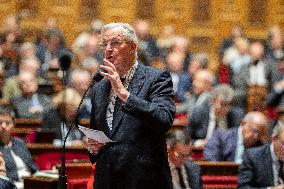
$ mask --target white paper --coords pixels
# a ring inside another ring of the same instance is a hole
[[[79,125],[79,130],[81,130],[87,137],[88,138],[92,139],[98,142],[98,143],[102,143],[105,144],[103,143],[114,142],[108,138],[104,133],[104,132],[98,130],[94,130],[86,127],[80,126]]]

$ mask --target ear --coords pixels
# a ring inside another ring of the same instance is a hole
[[[130,46],[131,50],[130,53],[133,54],[136,52],[137,46],[135,43],[131,43]]]

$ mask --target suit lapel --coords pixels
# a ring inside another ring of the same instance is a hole
[[[138,94],[142,87],[144,82],[145,73],[144,72],[144,66],[140,64],[138,64],[137,68],[131,81],[130,82],[128,89],[129,93],[136,96]],[[124,110],[123,112],[122,109],[122,102],[118,97],[116,100],[114,112],[113,124],[113,128],[111,134],[112,137],[113,135],[117,129],[118,126],[125,114]]]
[[[109,136],[110,131],[107,124],[106,119],[106,115],[107,107],[109,103],[109,95],[111,87],[111,85],[108,79],[103,79],[99,84],[99,85],[96,89],[96,100],[95,98],[96,103],[95,103],[97,106],[95,112],[97,112],[97,118],[98,116],[97,122],[96,124],[98,129],[103,131],[105,134]]]

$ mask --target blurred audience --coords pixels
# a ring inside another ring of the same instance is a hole
[[[176,96],[178,101],[181,102],[185,101],[186,99],[187,94],[191,93],[192,91],[192,83],[195,73],[199,71],[197,70],[207,69],[209,64],[209,59],[207,54],[203,53],[199,53],[194,55],[193,56],[188,66],[188,67],[187,71],[184,71],[180,77],[180,82],[179,82]]]
[[[73,70],[73,71],[71,75],[71,87],[72,87],[80,94],[81,98],[82,98],[85,92],[91,83],[92,79],[90,73],[86,70],[77,70]],[[85,97],[78,116],[81,118],[90,118],[92,104],[91,106],[91,98],[90,91],[92,90],[89,90]]]
[[[194,75],[192,92],[187,95],[186,98],[185,102],[183,102],[177,105],[177,109],[176,112],[179,113],[187,113],[189,118],[196,105],[197,106],[201,106],[205,103],[209,103],[208,102],[211,98],[211,89],[213,88],[213,84],[215,80],[214,74],[211,71],[207,70],[198,70]]]
[[[231,104],[233,99],[234,93],[233,89],[229,85],[223,84],[221,85],[217,85],[212,91],[212,99],[207,103],[205,103],[200,106],[196,106],[193,110],[189,120],[188,128],[190,135],[194,142],[194,146],[204,147],[216,128],[227,128],[238,127],[245,113],[239,108],[232,107]]]
[[[55,108],[52,108],[48,111],[43,113],[42,128],[49,130],[53,130],[55,133],[55,138],[52,144],[60,146],[63,145],[63,141],[69,129],[72,128],[68,137],[66,141],[66,146],[83,146],[83,140],[84,135],[74,126],[75,120],[76,111],[79,105],[81,98],[80,94],[72,88],[67,88],[53,97],[52,101]]]
[[[253,147],[262,145],[268,143],[269,139],[268,128],[268,122],[266,117],[263,113],[259,112],[250,112],[245,115],[239,127],[235,127],[230,129],[219,128],[215,130],[212,136],[208,141],[208,142],[205,146],[203,157],[205,160],[214,161],[229,161],[238,163],[242,163],[242,156],[245,149]]]
[[[21,95],[12,99],[12,103],[13,109],[17,118],[42,118],[42,115],[44,111],[48,111],[51,107],[51,99],[47,96],[43,94],[39,94],[38,91],[38,81],[34,74],[33,74],[29,72],[21,72],[18,77],[19,86],[21,93]]]
[[[246,110],[249,108],[248,105],[249,101],[247,101],[249,95],[254,103],[250,105],[252,106],[250,111],[255,110],[259,111],[263,111],[264,105],[263,100],[265,100],[267,91],[269,92],[272,84],[272,76],[275,71],[274,65],[270,62],[264,59],[264,49],[263,45],[259,42],[255,42],[250,45],[249,50],[250,58],[251,60],[249,64],[244,64],[240,69],[239,74],[235,75],[233,81],[233,86],[235,89],[235,105]],[[250,89],[253,92],[255,88],[258,88],[259,95],[249,93]],[[258,101],[253,99],[257,97],[261,99]],[[261,94],[264,97],[260,97]]]
[[[6,171],[5,162],[3,158],[3,155],[0,151],[0,188],[3,189],[16,189],[16,187],[13,183],[7,176]]]
[[[224,53],[228,48],[232,47],[234,43],[236,38],[240,37],[244,37],[244,33],[242,27],[238,25],[234,25],[232,28],[230,36],[226,37],[221,43],[219,47],[219,56],[222,57],[223,57]]]
[[[138,37],[138,58],[141,59],[142,62],[147,65],[151,65],[154,61],[155,59],[159,58],[160,54],[160,51],[157,45],[156,40],[150,33],[150,25],[148,21],[146,20],[138,19],[134,22],[133,26],[135,30]]]
[[[283,34],[279,26],[274,26],[269,29],[265,51],[265,56],[267,59],[271,59],[274,62],[276,62],[284,58],[284,43]]]

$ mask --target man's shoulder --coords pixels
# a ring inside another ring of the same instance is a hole
[[[256,147],[246,149],[246,152],[245,152],[248,156],[253,157],[259,159],[259,155],[263,155],[271,153],[270,152],[270,144],[271,143],[267,144]]]
[[[160,69],[148,66],[145,65],[141,63],[139,63],[139,67],[138,65],[139,70],[145,73],[147,77],[150,76],[154,76],[152,77],[158,76],[162,74],[166,74],[166,75],[170,76],[169,72],[165,70]]]

